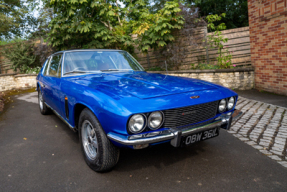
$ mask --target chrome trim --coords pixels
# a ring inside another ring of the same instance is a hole
[[[77,127],[74,127],[67,122],[62,116],[49,105],[45,102],[45,103],[56,115],[68,125],[70,129],[72,129],[75,133],[77,131],[76,128]]]
[[[185,136],[191,134],[206,130],[221,126],[222,125],[227,123],[226,119],[227,117],[229,121],[230,116],[226,117],[225,116],[221,118],[221,119],[209,124],[194,128],[195,127],[188,127],[184,129],[179,130],[171,129],[164,131],[160,131],[159,135],[148,137],[148,133],[143,134],[139,134],[135,136],[125,136],[115,133],[111,132],[107,134],[107,137],[112,140],[118,143],[125,145],[135,145],[153,143],[169,140],[176,138],[180,131],[181,132],[180,134],[181,136]],[[140,138],[135,138],[138,137]]]
[[[183,130],[181,130],[182,134],[182,136],[185,136],[195,133],[207,130],[217,127],[221,126],[221,125],[225,124],[227,118],[229,120],[229,117],[228,117],[224,119],[222,119],[218,121],[213,122],[209,124],[194,128],[190,129],[187,128]]]
[[[64,52],[63,55],[62,65],[60,66],[62,66],[61,73],[61,77],[64,77],[63,73],[65,72],[63,72],[64,68],[64,63],[65,59],[64,61],[65,57],[65,53],[67,52]]]
[[[215,119],[214,122],[201,126],[198,127],[190,126],[179,129],[172,129],[172,128],[162,131],[153,131],[155,132],[137,134],[129,136],[126,136],[112,132],[108,133],[107,136],[111,140],[124,145],[138,145],[154,143],[170,140],[171,145],[177,148],[180,144],[180,139],[182,136],[186,136],[192,134],[203,131],[218,127],[223,128],[229,130],[231,125],[232,121],[238,119],[243,113],[235,108],[234,112],[230,112],[225,114],[223,114]]]
[[[107,134],[108,138],[121,144],[128,145],[132,145],[145,144],[158,142],[171,139],[174,137],[174,133],[170,132],[167,132],[166,134],[154,137],[146,138],[142,138],[133,140],[129,140],[128,137],[124,136],[115,133],[111,133],[111,132]]]

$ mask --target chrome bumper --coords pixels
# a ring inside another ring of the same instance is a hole
[[[157,131],[149,133],[145,133],[128,136],[124,136],[116,133],[112,133],[112,132],[107,134],[108,138],[118,143],[125,145],[133,145],[134,147],[138,145],[144,145],[149,146],[145,144],[147,144],[156,143],[168,140],[171,140],[171,145],[175,147],[179,147],[181,138],[183,136],[191,135],[191,134],[207,130],[218,127],[229,130],[232,122],[232,120],[236,120],[238,118],[242,115],[242,112],[238,110],[235,110],[233,114],[223,114],[215,119],[215,121],[209,124],[203,125],[204,126],[193,127],[195,126],[190,127],[186,127],[182,129],[173,129],[171,128],[167,130],[163,131]]]

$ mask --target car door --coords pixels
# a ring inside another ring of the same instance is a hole
[[[43,70],[41,74],[39,76],[40,90],[45,101],[47,100],[47,96],[45,92],[46,92],[45,89],[45,77],[47,73],[49,64],[51,57],[48,57],[48,58],[45,63],[44,66]]]
[[[60,99],[62,94],[60,89],[61,79],[61,68],[62,54],[55,54],[57,55],[53,55],[50,61],[46,74],[43,76],[44,92],[45,97],[44,98],[47,104],[51,107],[57,112],[61,115]]]

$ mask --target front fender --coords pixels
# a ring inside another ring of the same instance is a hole
[[[126,125],[128,119],[131,114],[131,112],[118,102],[114,99],[103,93],[95,89],[94,89],[74,83],[68,82],[63,81],[61,86],[63,91],[68,98],[69,108],[74,112],[76,104],[80,104],[85,106],[93,112],[100,122],[102,127],[107,134],[111,131],[116,132],[122,134],[127,134]],[[74,113],[71,113],[68,122],[73,126],[75,126],[75,118]],[[63,102],[64,104],[64,99]]]

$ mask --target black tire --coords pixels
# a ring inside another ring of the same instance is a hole
[[[42,115],[46,115],[51,113],[51,109],[48,107],[47,107],[45,103],[44,98],[43,98],[40,90],[38,90],[38,102],[40,111]],[[42,108],[41,106],[42,104]]]
[[[94,114],[87,108],[82,111],[80,115],[78,128],[79,132],[79,138],[83,155],[86,162],[89,167],[93,170],[97,172],[105,172],[111,170],[117,163],[119,159],[120,150],[110,142],[102,128],[98,120]],[[91,154],[88,149],[91,149],[97,152]],[[97,144],[95,148],[93,144],[92,144],[95,140]],[[89,134],[87,129],[92,130]],[[88,137],[87,135],[90,135],[89,140]]]

